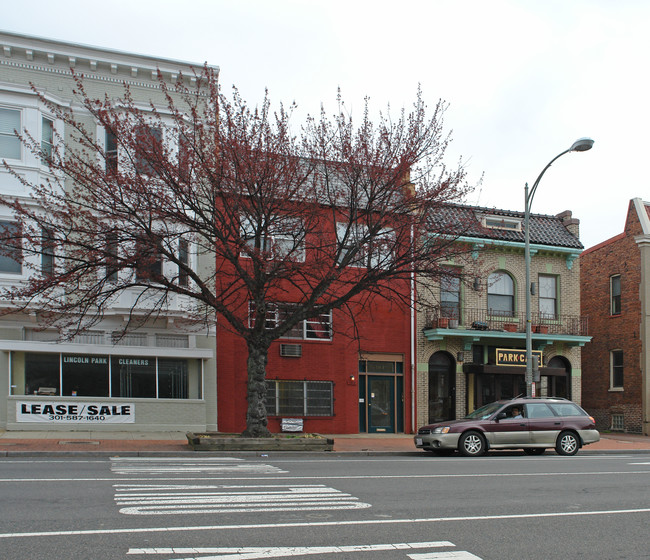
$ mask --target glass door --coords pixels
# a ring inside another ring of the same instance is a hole
[[[368,432],[378,432],[395,433],[395,406],[394,377],[368,376],[368,392],[367,396],[368,404]]]

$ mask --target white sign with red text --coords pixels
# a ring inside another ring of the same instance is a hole
[[[135,423],[135,403],[96,402],[92,401],[85,402],[75,401],[58,402],[46,401],[17,401],[16,406],[16,422],[47,423],[70,423],[93,424],[110,424]]]

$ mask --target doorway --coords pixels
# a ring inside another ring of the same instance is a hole
[[[395,379],[392,377],[368,375],[368,432],[378,432],[395,433],[395,392],[394,383]]]
[[[447,352],[436,352],[430,357],[428,365],[428,382],[429,380],[428,406],[429,422],[436,422],[456,419],[455,402],[456,385],[455,380],[455,361]]]

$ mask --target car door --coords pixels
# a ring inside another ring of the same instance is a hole
[[[506,413],[506,417],[497,420],[496,417],[490,422],[488,438],[494,447],[507,447],[529,444],[529,434],[528,419],[523,417],[517,418],[512,417],[512,406],[502,411]]]
[[[546,403],[530,403],[525,405],[525,413],[528,419],[530,434],[530,442],[534,444],[554,446],[558,435],[562,429],[562,419],[555,414]]]

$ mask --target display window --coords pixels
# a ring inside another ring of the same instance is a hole
[[[11,395],[24,395],[135,398],[186,399],[202,399],[202,373],[201,360],[193,359],[120,356],[83,355],[59,353],[39,353],[11,352]]]

